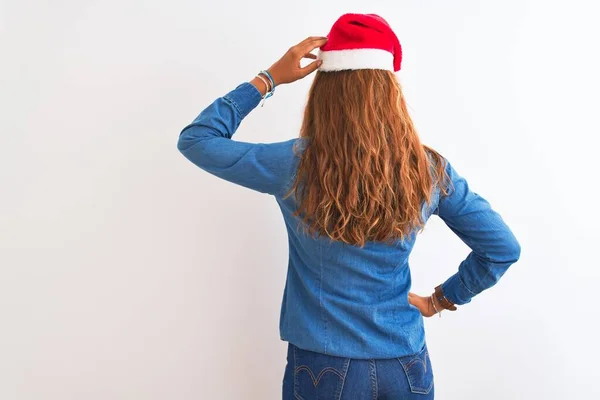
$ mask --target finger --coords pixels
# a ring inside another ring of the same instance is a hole
[[[304,55],[303,58],[311,59],[316,60],[317,58],[316,54],[308,53]]]
[[[292,48],[303,54],[305,54],[316,48],[321,46],[327,42],[328,38],[320,36],[311,36],[294,46]]]
[[[320,40],[327,40],[327,37],[323,36],[312,36],[308,37],[296,45],[298,47],[303,46],[308,43]]]
[[[309,53],[313,50],[322,46],[326,43],[328,39],[325,37],[321,37],[323,38],[318,38],[314,40],[308,41],[304,43],[299,44],[298,47],[299,51],[303,54]]]
[[[322,64],[322,60],[317,60],[312,62],[303,68],[300,69],[302,75],[300,76],[304,77],[308,75],[317,70],[320,65]]]

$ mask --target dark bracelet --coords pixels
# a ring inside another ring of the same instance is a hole
[[[457,310],[457,307],[450,301],[446,298],[443,292],[441,284],[435,288],[435,290],[434,294],[439,303],[443,308],[448,310],[453,311]]]

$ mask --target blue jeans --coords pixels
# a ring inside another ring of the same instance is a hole
[[[426,346],[417,354],[398,358],[386,359],[354,359],[331,356],[300,349],[289,343],[288,348],[287,363],[283,383],[283,400],[429,400],[434,398],[433,373],[430,362],[429,354]]]

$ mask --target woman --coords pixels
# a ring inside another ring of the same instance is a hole
[[[180,135],[178,148],[190,161],[210,173],[237,184],[275,196],[283,214],[289,237],[289,265],[281,312],[280,336],[290,344],[283,384],[283,399],[433,399],[433,373],[424,337],[423,318],[470,302],[474,296],[495,284],[520,254],[520,246],[506,224],[482,197],[472,192],[465,181],[439,153],[421,144],[406,107],[402,91],[394,73],[400,70],[402,55],[399,40],[384,19],[376,15],[346,14],[336,21],[327,37],[311,37],[296,45],[267,70],[212,103]],[[245,116],[274,93],[274,89],[307,76],[318,69],[310,93],[299,138],[272,144],[251,144],[230,140]],[[430,296],[421,297],[409,292],[411,282],[408,259],[418,233],[432,214],[438,215],[472,250],[454,275],[433,290]],[[304,68],[300,67],[301,58],[317,59]],[[320,47],[318,58],[310,52]]]

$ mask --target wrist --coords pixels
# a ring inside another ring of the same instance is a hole
[[[434,292],[430,297],[432,301],[434,308],[434,310],[437,312],[435,313],[440,313],[444,308],[440,303],[436,297]]]
[[[433,297],[438,303],[441,306],[441,310],[442,309],[453,311],[457,310],[457,307],[451,301],[446,298],[442,289],[442,285],[440,285],[435,288],[434,292]]]
[[[266,72],[270,74],[271,78],[276,86],[278,86],[282,83],[280,78],[278,72],[271,67],[267,69],[266,68]]]
[[[264,80],[263,80],[258,77],[254,77],[249,83],[256,87],[259,92],[260,92],[261,96],[265,96],[269,89],[266,84]]]

